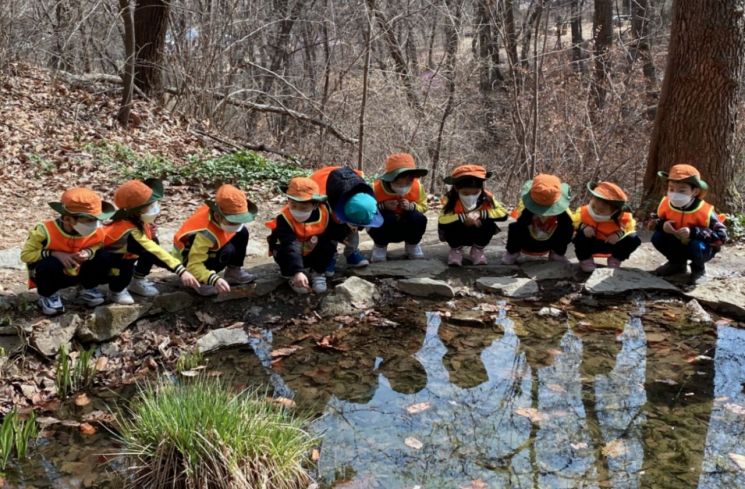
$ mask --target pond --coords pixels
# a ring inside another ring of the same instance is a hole
[[[250,347],[224,351],[211,357],[209,367],[240,386],[265,385],[270,392],[296,400],[298,410],[314,418],[309,430],[322,437],[316,476],[321,487],[360,488],[601,488],[672,488],[745,488],[745,332],[721,321],[717,326],[691,323],[682,303],[673,301],[600,302],[539,315],[540,306],[520,306],[460,300],[445,307],[407,302],[387,310],[388,325],[366,328],[326,324],[326,343],[302,330],[264,331],[253,338]],[[107,454],[117,449],[111,436],[103,432],[86,439],[61,427],[35,449],[33,457],[9,474],[10,487],[118,487],[102,469]],[[270,351],[293,345],[288,356],[271,356]]]

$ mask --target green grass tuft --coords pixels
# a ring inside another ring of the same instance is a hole
[[[4,471],[8,464],[12,455],[15,455],[16,459],[21,460],[26,458],[28,454],[29,443],[38,436],[38,429],[35,415],[33,411],[25,421],[19,417],[17,412],[14,409],[5,415],[0,426],[0,471]]]
[[[176,362],[176,368],[177,372],[181,372],[191,370],[203,365],[206,363],[205,359],[202,353],[195,349],[194,351],[188,352],[183,352],[178,358]]]
[[[68,352],[64,345],[60,347],[57,359],[56,376],[55,381],[58,393],[61,398],[66,398],[70,395],[78,391],[89,388],[93,383],[95,375],[95,366],[92,359],[93,349],[85,350],[81,350],[77,359],[73,359]]]

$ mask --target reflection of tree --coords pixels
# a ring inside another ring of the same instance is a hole
[[[374,480],[374,487],[396,488],[418,483],[428,487],[453,487],[454,481],[484,480],[491,487],[532,487],[532,475],[527,447],[531,429],[530,421],[514,412],[531,406],[532,374],[523,354],[518,352],[519,342],[508,319],[501,320],[505,332],[501,339],[493,341],[480,355],[488,374],[488,381],[473,388],[463,389],[451,383],[442,361],[447,350],[438,336],[439,316],[430,315],[423,344],[416,356],[426,372],[427,378],[426,386],[414,394],[402,394],[393,390],[387,378],[380,374],[378,387],[372,399],[366,404],[351,403],[334,397],[329,403],[326,414],[315,423],[314,430],[325,434],[318,471],[326,482],[334,481],[335,471],[349,468],[358,475],[356,480]],[[405,442],[411,436],[422,442],[422,449],[410,448]],[[409,413],[407,407],[421,405],[424,411]]]
[[[586,415],[582,399],[582,384],[579,370],[582,358],[582,341],[569,329],[561,340],[561,351],[552,365],[538,370],[538,406],[540,414],[540,428],[536,436],[535,449],[540,488],[550,488],[597,487],[597,475],[594,452],[588,432]]]
[[[745,382],[745,331],[721,325],[718,329],[715,360],[714,398],[709,427],[705,445],[704,458],[699,484],[700,489],[721,488],[745,488],[745,471],[740,467],[745,465],[745,394],[742,389]]]
[[[611,482],[613,489],[639,488],[640,484],[640,472],[643,466],[644,450],[641,439],[643,426],[645,419],[642,409],[647,400],[645,387],[646,367],[646,339],[640,317],[634,316],[628,321],[620,338],[622,347],[616,358],[616,363],[612,371],[607,375],[598,375],[595,379],[596,412],[605,446],[604,453],[607,459]]]

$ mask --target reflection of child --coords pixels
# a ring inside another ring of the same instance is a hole
[[[595,185],[588,184],[588,189],[592,196],[588,204],[580,207],[574,216],[577,231],[574,241],[576,255],[584,272],[592,272],[596,266],[592,255],[603,254],[610,255],[607,262],[609,268],[619,268],[622,261],[628,259],[632,252],[641,245],[641,241],[635,232],[636,223],[631,213],[627,211],[628,198],[625,192],[615,184],[608,182],[601,182]]]
[[[517,221],[509,225],[506,252],[501,261],[505,264],[514,264],[522,253],[542,255],[548,253],[550,261],[568,262],[565,254],[574,232],[574,227],[571,214],[568,210],[570,199],[570,190],[568,184],[562,183],[557,176],[539,173],[532,181],[528,181],[523,185],[521,202],[518,208]]]
[[[387,247],[389,243],[405,242],[406,255],[411,259],[418,259],[424,256],[420,244],[428,221],[424,214],[427,209],[426,193],[418,178],[427,174],[429,170],[416,168],[413,157],[406,153],[397,153],[387,157],[385,164],[385,172],[374,184],[375,196],[384,220],[383,226],[368,231],[375,244],[370,258],[373,263],[387,260]]]
[[[97,193],[87,188],[73,188],[64,192],[59,202],[52,202],[48,204],[61,215],[57,219],[49,220],[37,225],[30,233],[21,251],[21,259],[28,267],[30,288],[36,287],[39,295],[38,305],[44,315],[53,315],[64,312],[64,305],[59,294],[61,289],[80,284],[82,288],[78,293],[78,300],[91,307],[103,304],[105,297],[96,287],[96,271],[91,262],[96,252],[103,245],[104,235],[99,222],[109,218],[115,212],[112,204],[103,201]]]
[[[695,167],[685,164],[673,165],[669,173],[659,172],[659,177],[667,179],[667,194],[658,205],[656,230],[652,238],[653,246],[667,258],[668,262],[656,269],[655,274],[662,276],[667,276],[686,272],[687,261],[691,260],[691,271],[690,282],[695,286],[705,274],[705,263],[713,258],[727,239],[726,228],[712,205],[702,199],[708,189],[707,183],[701,179],[699,171]]]
[[[484,167],[476,165],[463,165],[454,169],[452,175],[444,179],[445,183],[453,186],[443,200],[443,206],[438,222],[438,232],[441,241],[447,242],[450,247],[447,263],[451,266],[461,266],[463,258],[463,246],[470,246],[470,259],[473,265],[485,265],[487,261],[484,249],[499,230],[496,222],[507,220],[507,212],[491,193],[484,189],[484,182],[492,176]]]

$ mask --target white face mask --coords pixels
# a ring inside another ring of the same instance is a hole
[[[607,215],[597,214],[594,210],[592,206],[593,205],[588,205],[587,208],[590,215],[595,222],[606,222],[611,220],[612,216],[613,215]]]
[[[236,233],[240,231],[243,227],[243,223],[237,224],[230,224],[224,223],[226,224],[221,224],[220,227],[225,231],[231,233]]]
[[[465,210],[468,211],[473,210],[476,206],[481,193],[470,195],[465,195],[459,192],[459,198]]]
[[[410,190],[412,186],[413,185],[404,185],[402,186],[391,184],[391,188],[393,192],[399,195],[406,195]]]
[[[680,208],[684,208],[692,202],[695,196],[682,193],[674,192],[668,192],[667,196],[668,196],[670,203],[675,207]]]
[[[290,212],[293,218],[297,221],[302,223],[307,221],[310,217],[313,211],[313,209],[306,211],[294,210],[296,209],[290,209]]]
[[[145,223],[150,223],[154,222],[156,218],[160,213],[161,211],[159,203],[156,201],[149,205],[140,215],[141,220]]]
[[[95,232],[99,225],[99,221],[95,221],[93,222],[76,222],[73,226],[75,231],[82,236],[87,236]]]

